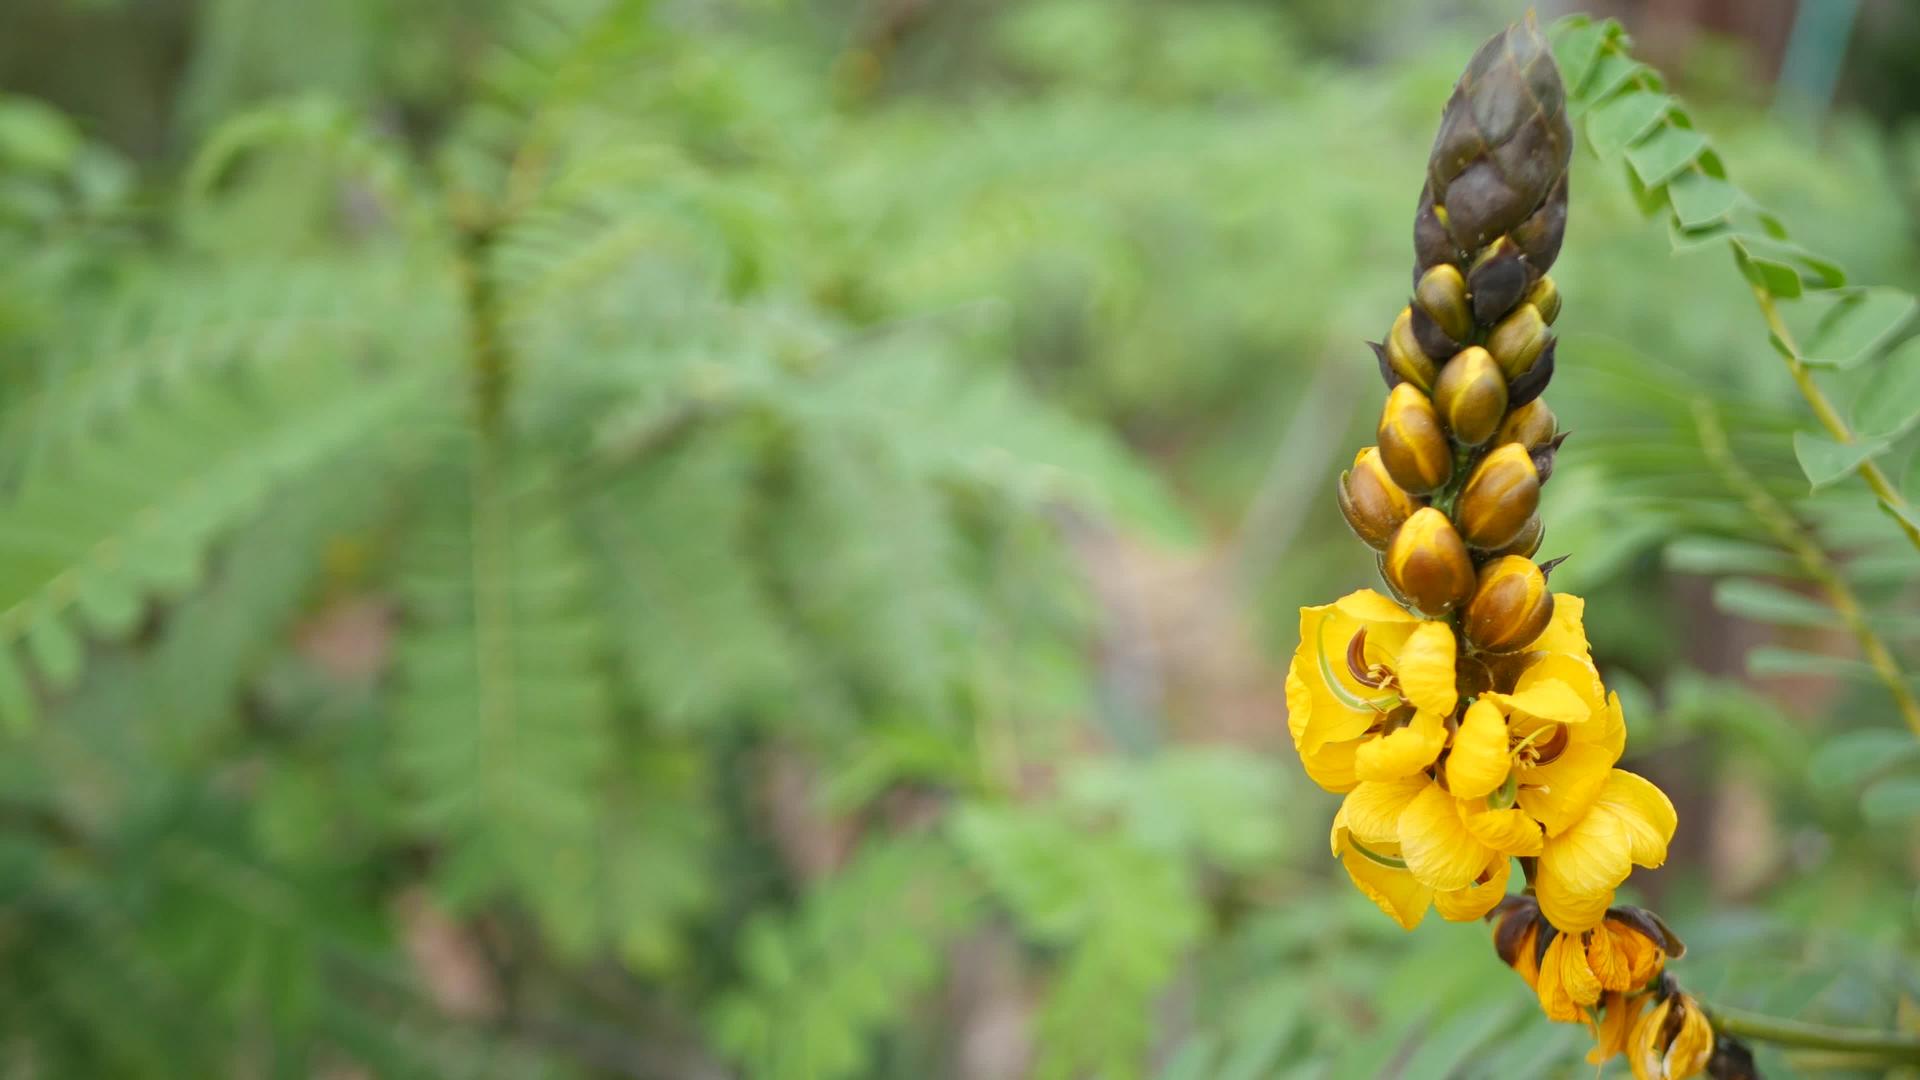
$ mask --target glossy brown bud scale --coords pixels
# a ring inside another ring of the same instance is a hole
[[[1479,446],[1493,436],[1507,411],[1508,399],[1507,381],[1487,350],[1476,345],[1461,351],[1446,364],[1436,381],[1433,402],[1443,424],[1456,440],[1468,446]]]
[[[1471,269],[1468,279],[1471,293],[1473,319],[1482,324],[1492,325],[1519,303],[1531,282],[1530,271],[1515,245],[1503,236],[1483,251]]]
[[[1553,614],[1554,600],[1545,576],[1529,559],[1518,556],[1506,556],[1487,563],[1479,572],[1474,592],[1466,607],[1463,632],[1469,643],[1482,650],[1499,653],[1513,652],[1526,648],[1546,630]]]
[[[1454,515],[1461,537],[1474,547],[1485,549],[1500,548],[1512,541],[1535,513],[1538,505],[1540,487],[1538,474],[1526,448],[1515,442],[1501,446],[1487,455],[1469,475],[1454,506]]]
[[[1367,447],[1357,455],[1352,468],[1341,475],[1337,491],[1338,504],[1349,526],[1361,540],[1377,550],[1384,550],[1401,524],[1422,505],[1397,484],[1387,472],[1376,447]]]
[[[1557,434],[1557,419],[1544,400],[1537,399],[1525,405],[1513,408],[1502,422],[1496,434],[1495,444],[1518,443],[1530,450],[1546,445]]]
[[[1499,548],[1486,552],[1488,558],[1497,558],[1505,556],[1518,556],[1530,558],[1540,550],[1546,533],[1543,520],[1537,512],[1523,526],[1515,538]]]
[[[1427,494],[1445,485],[1452,475],[1453,463],[1452,450],[1430,398],[1410,383],[1403,382],[1390,392],[1377,429],[1377,441],[1381,459],[1389,475],[1406,492],[1417,495]]]
[[[1383,574],[1396,593],[1429,617],[1444,615],[1468,599],[1476,581],[1470,556],[1451,522],[1439,510],[1429,507],[1420,509],[1401,526],[1384,556]]]

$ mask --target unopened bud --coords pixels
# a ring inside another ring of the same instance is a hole
[[[1490,561],[1480,569],[1475,590],[1466,608],[1463,632],[1469,641],[1482,650],[1498,653],[1514,652],[1527,647],[1545,631],[1553,613],[1554,601],[1545,576],[1531,560],[1517,556],[1507,556]]]
[[[1543,400],[1537,399],[1523,406],[1513,408],[1508,414],[1496,433],[1497,444],[1518,443],[1531,450],[1545,445],[1553,439],[1557,432],[1557,421],[1552,411]]]
[[[1417,303],[1411,306],[1411,327],[1414,339],[1422,352],[1434,362],[1436,368],[1443,365],[1445,361],[1459,351],[1460,343],[1453,338]]]
[[[1411,494],[1423,495],[1442,487],[1452,477],[1452,448],[1442,428],[1432,403],[1424,393],[1409,383],[1401,383],[1390,392],[1377,429],[1379,453],[1388,473],[1400,487]]]
[[[1486,248],[1474,264],[1468,277],[1472,298],[1472,316],[1482,325],[1493,325],[1520,301],[1530,282],[1529,270],[1517,247],[1507,237],[1502,237]]]
[[[1487,348],[1510,380],[1529,371],[1549,340],[1546,325],[1538,309],[1529,304],[1522,304],[1503,319],[1490,335],[1487,342]]]
[[[1447,613],[1468,599],[1476,582],[1472,564],[1464,544],[1445,514],[1428,506],[1415,512],[1399,529],[1386,552],[1383,565],[1385,578],[1401,597],[1427,615],[1437,617]]]
[[[1539,495],[1539,476],[1526,448],[1510,442],[1489,453],[1470,474],[1454,507],[1461,537],[1468,543],[1483,549],[1499,548],[1513,540],[1537,510]]]
[[[1529,369],[1511,380],[1508,387],[1510,408],[1527,404],[1539,398],[1548,386],[1554,374],[1558,340],[1549,337],[1545,347]]]
[[[1567,215],[1568,197],[1567,177],[1563,174],[1555,187],[1540,207],[1512,230],[1509,234],[1527,258],[1532,267],[1542,272],[1549,270],[1557,258],[1564,236]]]
[[[1412,328],[1412,308],[1404,308],[1393,324],[1385,346],[1388,363],[1396,375],[1427,393],[1431,390],[1436,372],[1435,363],[1420,347]]]
[[[1487,552],[1489,557],[1517,556],[1530,558],[1538,552],[1544,541],[1545,530],[1542,518],[1536,513],[1523,526],[1515,538],[1499,548]]]
[[[1437,264],[1457,261],[1461,256],[1434,204],[1430,183],[1423,187],[1416,214],[1414,230],[1414,248],[1417,264],[1414,276],[1416,283],[1425,269]]]
[[[1473,345],[1455,355],[1440,372],[1435,385],[1433,403],[1444,426],[1462,444],[1476,446],[1486,442],[1499,427],[1508,405],[1508,382],[1486,349]]]
[[[1550,277],[1542,276],[1533,286],[1525,298],[1526,302],[1533,305],[1541,314],[1543,320],[1550,326],[1556,321],[1561,309],[1561,299],[1557,286]]]
[[[1393,480],[1386,470],[1377,447],[1366,447],[1356,456],[1352,469],[1342,474],[1337,489],[1339,506],[1350,527],[1363,542],[1378,550],[1384,550],[1401,524],[1421,505]]]
[[[1455,266],[1442,263],[1428,269],[1416,286],[1415,299],[1419,307],[1455,342],[1465,341],[1474,329],[1473,314],[1469,305],[1466,280]]]

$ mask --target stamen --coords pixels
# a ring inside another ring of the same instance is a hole
[[[1364,627],[1355,633],[1349,642],[1346,655],[1349,670],[1355,680],[1367,686],[1377,688],[1383,686],[1386,680],[1381,672],[1385,670],[1367,664],[1365,658],[1366,631]]]
[[[1555,724],[1551,737],[1537,747],[1537,765],[1545,765],[1559,759],[1571,741],[1565,726]]]

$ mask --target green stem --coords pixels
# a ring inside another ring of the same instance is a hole
[[[469,226],[461,232],[462,248],[458,261],[468,326],[470,389],[477,427],[489,439],[498,433],[510,387],[511,364],[501,326],[499,299],[489,260],[496,232],[494,224],[482,222]]]
[[[1920,1035],[1864,1029],[1837,1027],[1771,1016],[1731,1007],[1703,1004],[1702,1008],[1716,1031],[1745,1038],[1788,1046],[1872,1055],[1884,1061],[1920,1063]]]
[[[1804,571],[1816,582],[1859,643],[1865,659],[1885,685],[1908,726],[1920,737],[1920,706],[1896,660],[1867,621],[1862,606],[1840,572],[1787,509],[1750,474],[1733,454],[1727,435],[1711,405],[1703,400],[1695,403],[1696,426],[1705,455],[1724,480],[1743,498],[1749,510],[1783,547],[1792,552]]]
[[[1817,419],[1834,439],[1843,444],[1856,443],[1857,437],[1830,402],[1813,378],[1798,344],[1781,316],[1772,294],[1756,284],[1752,289],[1768,327],[1780,345],[1792,378]],[[1869,457],[1856,466],[1856,470],[1875,494],[1896,511],[1895,518],[1913,546],[1920,550],[1920,528],[1913,525],[1908,502],[1874,461]]]

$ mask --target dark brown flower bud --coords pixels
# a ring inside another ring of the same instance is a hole
[[[1433,403],[1444,426],[1462,444],[1476,446],[1485,442],[1494,434],[1507,410],[1508,400],[1507,381],[1487,350],[1477,345],[1463,350],[1448,361],[1436,380]]]
[[[1518,556],[1530,558],[1537,553],[1544,541],[1545,532],[1544,523],[1537,513],[1527,521],[1513,540],[1502,546],[1487,553],[1490,558],[1509,556]]]
[[[1389,365],[1400,378],[1426,392],[1431,390],[1436,372],[1436,364],[1420,347],[1412,327],[1412,308],[1404,308],[1393,324],[1385,347]]]
[[[1425,271],[1436,264],[1458,262],[1462,255],[1454,244],[1445,224],[1436,211],[1430,185],[1422,189],[1416,213],[1414,232],[1414,247],[1416,259],[1414,278],[1416,283]]]
[[[1501,237],[1483,251],[1473,266],[1468,277],[1471,293],[1473,318],[1480,324],[1491,326],[1518,303],[1530,284],[1531,274],[1517,247],[1505,237]]]
[[[1422,505],[1397,484],[1386,471],[1377,447],[1366,447],[1356,456],[1352,469],[1342,473],[1337,490],[1337,498],[1342,512],[1355,534],[1372,548],[1385,550],[1399,526]]]
[[[1411,306],[1411,326],[1414,339],[1423,353],[1435,362],[1436,367],[1443,365],[1445,360],[1459,351],[1460,344],[1451,337],[1417,303]]]
[[[1431,506],[1416,511],[1399,529],[1384,556],[1384,576],[1399,595],[1426,615],[1437,617],[1449,612],[1470,597],[1475,581],[1471,558],[1447,516]]]
[[[1525,405],[1512,408],[1500,426],[1495,439],[1497,444],[1518,443],[1531,450],[1545,445],[1552,440],[1557,432],[1557,421],[1552,411],[1543,400],[1536,400]]]
[[[1444,263],[1429,268],[1416,285],[1415,302],[1454,341],[1465,341],[1474,328],[1474,317],[1469,305],[1466,280],[1456,267]]]
[[[1573,146],[1565,109],[1565,90],[1546,41],[1530,18],[1491,39],[1474,55],[1445,108],[1429,159],[1429,181],[1436,206],[1445,208],[1444,222],[1457,246],[1470,251],[1479,249],[1501,234],[1520,225],[1546,203],[1563,178]]]
[[[1554,374],[1558,340],[1550,337],[1545,347],[1530,369],[1511,380],[1508,387],[1510,407],[1524,406],[1539,398],[1547,388]]]
[[[1483,549],[1500,548],[1514,539],[1537,509],[1540,489],[1538,473],[1525,446],[1510,442],[1489,453],[1470,474],[1453,508],[1461,536],[1468,543]]]
[[[1567,214],[1568,197],[1567,176],[1563,174],[1555,188],[1543,204],[1509,234],[1535,270],[1542,272],[1549,270],[1557,258],[1564,236]]]
[[[1522,304],[1497,325],[1488,338],[1487,348],[1511,381],[1529,370],[1545,347],[1548,339],[1548,331],[1540,312],[1529,304]]]
[[[1544,322],[1552,326],[1561,310],[1561,298],[1556,285],[1550,277],[1543,276],[1534,284],[1525,297],[1526,302],[1533,305],[1540,313]]]
[[[1401,383],[1390,392],[1376,433],[1380,456],[1389,475],[1409,494],[1423,495],[1438,489],[1451,478],[1453,466],[1452,449],[1430,399],[1410,383]]]
[[[1526,648],[1544,632],[1553,615],[1554,601],[1545,576],[1533,562],[1520,556],[1507,556],[1489,562],[1480,569],[1475,590],[1466,608],[1463,631],[1468,641],[1482,650],[1498,653],[1514,652]]]
[[[1551,478],[1558,450],[1565,441],[1569,433],[1562,432],[1544,445],[1530,451],[1530,458],[1538,475],[1539,483],[1543,486]]]

